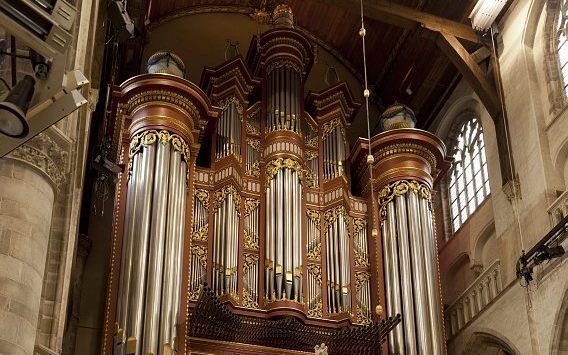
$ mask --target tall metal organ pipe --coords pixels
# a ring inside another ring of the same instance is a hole
[[[300,109],[301,77],[299,71],[294,67],[288,64],[284,64],[273,67],[267,74],[267,89],[268,93],[267,97],[268,109],[266,125],[267,132],[271,132],[279,130],[285,130],[292,131],[297,133],[301,133],[301,114]]]
[[[117,323],[124,333],[126,340],[123,346],[115,349],[120,354],[162,353],[166,347],[172,348],[176,335],[177,320],[179,312],[179,289],[181,274],[182,241],[184,236],[185,196],[187,169],[187,146],[180,136],[165,131],[147,130],[133,137],[130,149],[132,164],[131,176],[128,182],[128,194],[125,215],[125,232],[123,242],[122,260]]]
[[[389,337],[390,354],[427,354],[440,355],[445,354],[441,302],[437,265],[437,252],[432,213],[431,191],[436,175],[446,170],[450,165],[443,143],[431,133],[412,128],[401,128],[393,130],[388,130],[374,137],[371,142],[371,147],[381,159],[372,162],[377,182],[379,210],[382,228],[382,244],[387,304],[387,316],[402,314],[402,327],[397,327]]]

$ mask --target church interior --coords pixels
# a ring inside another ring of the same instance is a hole
[[[370,354],[402,355],[568,355],[568,0],[0,0],[0,355]]]

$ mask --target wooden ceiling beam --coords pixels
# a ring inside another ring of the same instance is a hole
[[[495,87],[488,79],[483,71],[476,62],[476,58],[468,52],[455,36],[447,33],[441,32],[436,44],[447,56],[460,72],[477,94],[490,114],[494,119],[498,116],[500,112],[497,92]]]
[[[470,26],[405,6],[397,4],[391,1],[381,0],[371,2],[365,1],[364,8],[366,17],[403,28],[413,28],[417,26],[421,26],[435,32],[444,32],[461,39],[474,43],[482,44],[483,40]],[[333,5],[352,13],[360,14],[360,4],[358,0],[319,0],[326,4]]]

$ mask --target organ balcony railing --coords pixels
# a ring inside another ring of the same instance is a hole
[[[496,260],[479,275],[465,291],[463,291],[456,301],[447,309],[445,316],[447,335],[448,339],[452,338],[464,328],[479,314],[483,312],[486,308],[502,291],[502,285],[500,261]]]

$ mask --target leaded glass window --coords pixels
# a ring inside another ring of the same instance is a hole
[[[557,25],[557,49],[559,61],[563,83],[564,92],[568,97],[568,0],[562,0],[561,2]]]
[[[454,232],[458,230],[485,199],[489,195],[490,191],[487,168],[487,161],[482,128],[478,119],[474,118],[464,123],[460,128],[459,133],[456,139],[453,154],[454,162],[449,173],[450,181],[449,185],[450,209],[452,220],[452,227]]]

